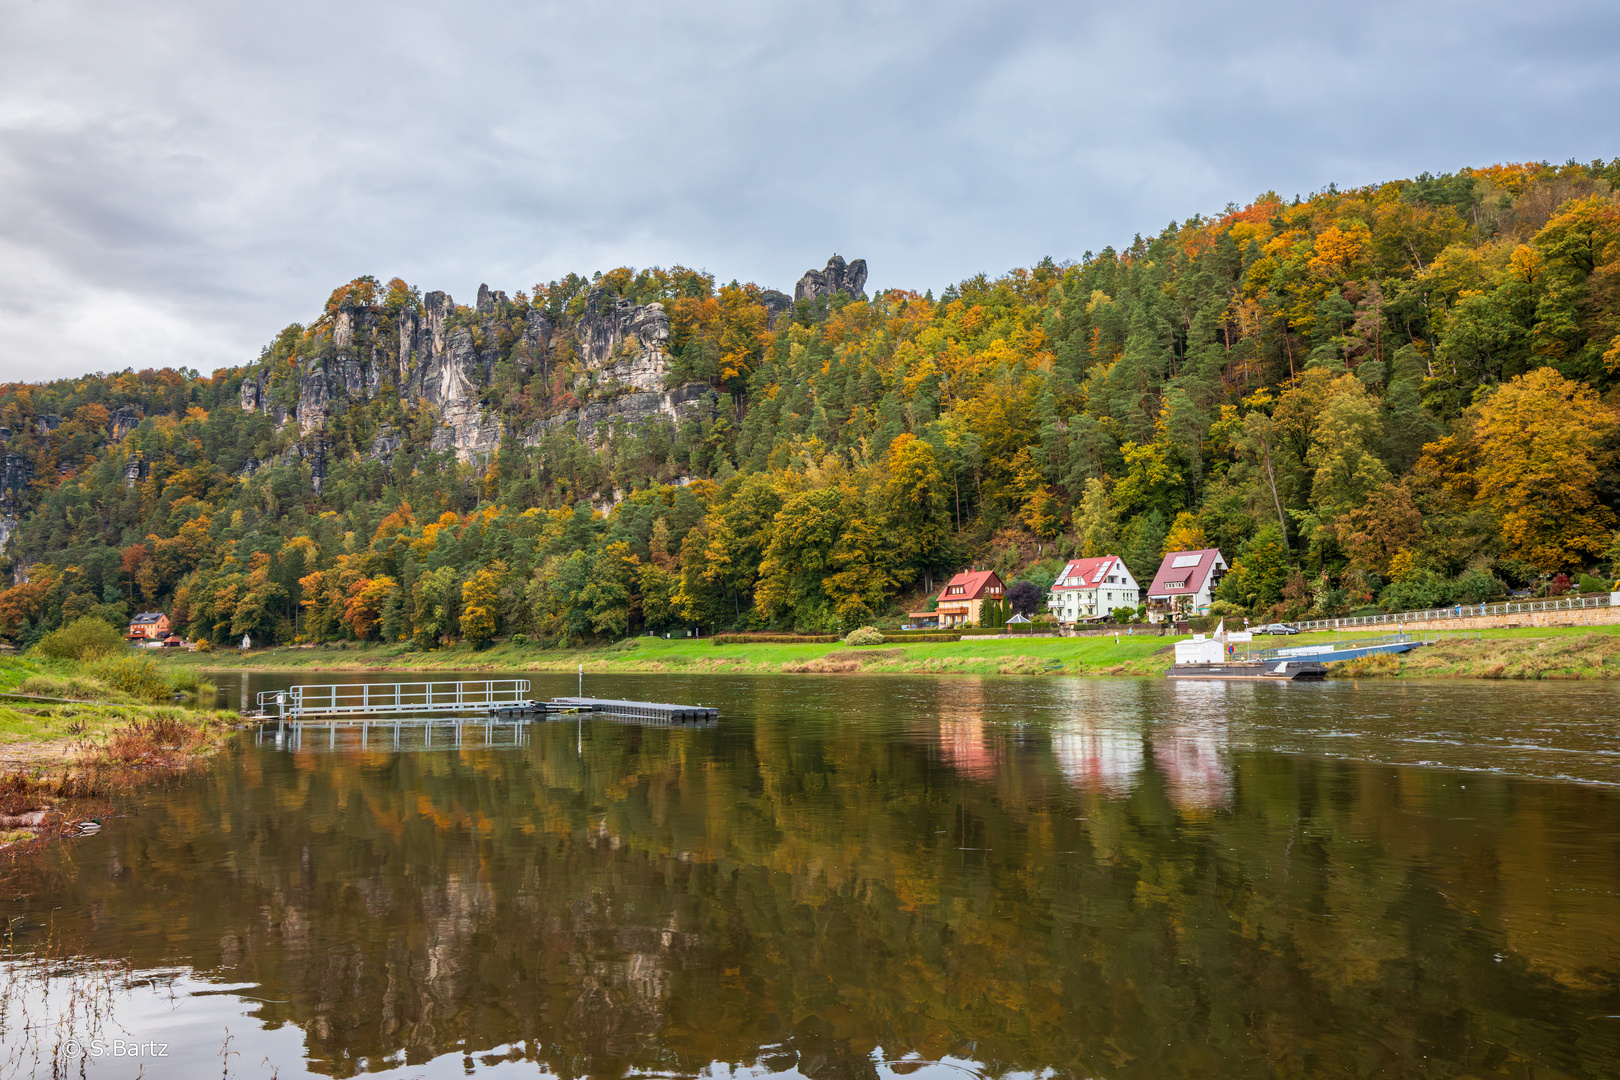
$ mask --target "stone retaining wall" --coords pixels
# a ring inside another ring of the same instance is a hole
[[[1620,625],[1620,607],[1550,610],[1505,613],[1500,615],[1468,616],[1410,621],[1373,627],[1343,627],[1342,632],[1379,632],[1443,630],[1481,630],[1494,629]]]

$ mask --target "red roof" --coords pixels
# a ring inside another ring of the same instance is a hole
[[[1166,555],[1148,591],[1148,596],[1169,596],[1198,593],[1219,558],[1225,562],[1218,549],[1202,549],[1194,551],[1172,552]],[[1185,565],[1175,566],[1177,560],[1182,560]],[[1171,582],[1183,583],[1172,587]],[[1195,556],[1197,561],[1191,561]]]
[[[981,598],[984,590],[992,582],[999,588],[1002,584],[997,574],[993,571],[966,571],[958,574],[949,581],[939,596],[941,603],[946,600],[963,601]],[[952,596],[951,589],[958,586],[964,586],[964,592]]]
[[[1061,591],[1069,589],[1082,589],[1091,590],[1097,588],[1116,564],[1124,566],[1117,555],[1071,560],[1057,579],[1061,584],[1054,584],[1054,591]]]

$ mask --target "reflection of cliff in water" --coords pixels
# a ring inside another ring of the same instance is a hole
[[[961,690],[903,733],[789,718],[690,732],[598,726],[576,757],[573,727],[540,726],[524,751],[451,755],[324,755],[239,750],[215,772],[76,849],[71,875],[38,891],[30,905],[71,941],[151,967],[184,960],[225,980],[262,986],[257,1016],[304,1030],[311,1066],[337,1075],[514,1045],[560,1074],[695,1073],[716,1062],[798,1070],[819,1080],[871,1078],[872,1056],[971,1057],[1005,1071],[1050,1069],[1062,1076],[1252,1075],[1264,1071],[1419,1074],[1431,1058],[1554,1061],[1574,1075],[1613,1038],[1606,1021],[1527,1022],[1532,1017],[1612,1014],[1620,953],[1612,919],[1590,900],[1546,895],[1546,869],[1521,857],[1576,821],[1587,835],[1614,835],[1620,818],[1609,794],[1452,776],[1260,755],[1234,757],[1196,697],[1155,718],[1091,688],[1062,686],[1048,723],[1032,727]],[[1614,850],[1599,844],[1571,853],[1563,881],[1620,881]],[[1348,1051],[1370,1029],[1394,1033],[1365,1061]]]

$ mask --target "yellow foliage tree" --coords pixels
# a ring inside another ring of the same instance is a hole
[[[1161,557],[1171,552],[1201,550],[1210,546],[1196,514],[1189,511],[1183,511],[1177,515],[1164,541]]]
[[[1605,445],[1620,424],[1614,410],[1603,403],[1593,389],[1546,366],[1519,377],[1501,387],[1479,406],[1475,434],[1479,446],[1478,497],[1496,511],[1504,541],[1512,555],[1549,572],[1579,565],[1585,555],[1604,552],[1616,516],[1597,501],[1596,485],[1609,460]]]
[[[500,627],[500,591],[508,572],[505,562],[498,561],[479,570],[462,584],[462,599],[461,632],[466,640],[478,645],[486,644],[494,638]]]

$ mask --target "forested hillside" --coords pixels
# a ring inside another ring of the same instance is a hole
[[[1289,200],[1270,195],[1080,259],[965,280],[938,297],[894,289],[866,296],[864,264],[836,260],[801,280],[795,297],[682,268],[575,275],[511,295],[482,288],[475,305],[364,276],[334,291],[314,321],[281,330],[253,363],[212,373],[149,370],[0,388],[0,526],[10,587],[0,593],[0,634],[24,645],[65,619],[163,608],[184,634],[214,640],[412,639],[421,647],[521,633],[541,641],[602,639],[684,625],[843,628],[892,616],[949,572],[974,563],[1047,586],[1066,555],[1117,552],[1145,582],[1165,550],[1216,545],[1235,563],[1219,592],[1229,610],[1270,617],[1482,599],[1510,588],[1556,589],[1581,572],[1611,575],[1619,558],[1620,160],[1586,165],[1501,165]]]

